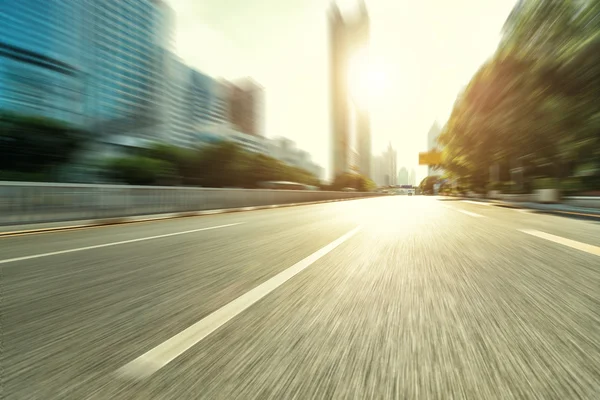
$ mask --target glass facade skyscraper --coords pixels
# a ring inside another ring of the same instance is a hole
[[[169,94],[168,141],[181,146],[192,146],[198,133],[214,125],[225,124],[228,120],[228,107],[223,85],[214,79],[188,66],[172,54],[170,58],[168,79],[169,85]]]
[[[120,1],[92,1],[90,9],[90,76],[91,92],[89,109],[94,128],[104,136],[125,135],[147,138],[153,138],[161,134],[162,124],[168,113],[166,71],[168,59],[168,48],[172,41],[172,10],[161,0],[122,0]]]
[[[228,86],[186,65],[172,53],[174,38],[174,13],[164,0],[2,0],[2,21],[0,25],[0,110],[55,118],[83,128],[90,132],[90,152],[99,152],[119,146],[158,141],[184,146],[193,146],[197,133],[229,122]]]
[[[82,50],[86,4],[87,0],[2,0],[2,16],[0,26],[0,110],[13,112],[26,115],[35,115],[56,119],[78,127],[84,123],[85,99],[86,89],[84,75],[85,58]]]

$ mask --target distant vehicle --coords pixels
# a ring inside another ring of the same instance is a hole
[[[415,194],[415,190],[413,186],[411,185],[401,185],[400,188],[400,194],[405,195],[411,196]]]
[[[349,187],[345,187],[340,191],[347,192],[354,192],[357,190],[354,188]]]

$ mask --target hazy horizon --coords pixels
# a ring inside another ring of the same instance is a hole
[[[316,162],[325,168],[326,178],[330,172],[330,144],[327,12],[330,2],[321,0],[255,1],[232,0],[226,5],[216,0],[206,0],[201,3],[190,0],[168,0],[175,12],[176,52],[190,65],[210,75],[229,79],[250,76],[264,86],[266,94],[265,115],[265,132],[268,137],[285,136],[295,141],[298,147],[308,151]],[[427,167],[418,167],[418,151],[426,151],[428,130],[436,119],[442,126],[448,117],[457,94],[479,67],[496,49],[503,24],[516,0],[491,0],[484,3],[478,0],[434,0],[419,2],[392,0],[366,1],[371,20],[371,53],[372,63],[382,81],[371,99],[372,153],[377,156],[391,143],[398,152],[398,167],[416,168],[418,182],[427,174]],[[356,0],[337,1],[343,11],[352,10]]]

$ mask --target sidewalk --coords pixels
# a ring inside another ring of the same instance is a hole
[[[528,202],[512,202],[499,200],[481,199],[469,199],[471,200],[491,203],[497,206],[511,208],[535,210],[548,213],[559,214],[563,214],[600,219],[600,209],[594,208],[587,208],[570,206],[565,204],[547,204]]]

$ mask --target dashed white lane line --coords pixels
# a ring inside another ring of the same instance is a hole
[[[468,200],[462,200],[462,202],[467,203],[474,204],[482,206],[491,206],[491,203],[480,202]]]
[[[118,376],[136,379],[142,379],[148,377],[169,363],[233,318],[273,291],[277,288],[349,239],[359,231],[361,227],[357,227],[275,276],[217,310],[203,319],[122,367],[117,372]]]
[[[168,237],[181,235],[210,230],[228,227],[241,224],[244,222],[239,223],[235,223],[223,225],[202,228],[178,232],[154,236],[109,243],[96,245],[77,248],[58,251],[38,254],[2,260],[0,260],[0,264],[6,264],[19,261],[27,260],[44,257],[57,255],[88,250],[107,247],[144,241]]]
[[[540,238],[556,243],[576,249],[593,255],[600,256],[600,247],[568,239],[558,236],[535,230],[527,229],[520,229],[521,232]]]
[[[479,214],[464,210],[457,209],[457,211],[458,211],[465,214],[473,217],[482,218],[487,218],[484,216]]]

